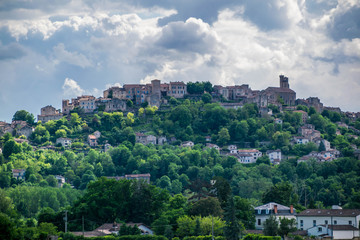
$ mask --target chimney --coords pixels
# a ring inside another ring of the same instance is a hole
[[[278,212],[277,205],[274,205],[274,213],[277,214]]]
[[[290,205],[290,213],[293,214],[294,212],[293,205]]]

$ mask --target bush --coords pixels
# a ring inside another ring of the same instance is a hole
[[[266,236],[259,234],[249,234],[245,236],[242,240],[281,240],[281,237],[279,236]]]
[[[207,235],[205,236],[188,236],[183,238],[183,240],[212,240],[212,236],[211,235]],[[226,238],[222,236],[214,236],[214,239],[217,240],[225,240]]]

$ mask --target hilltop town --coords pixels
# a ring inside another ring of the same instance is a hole
[[[283,75],[279,76],[279,87],[269,87],[264,90],[252,90],[249,85],[231,86],[213,86],[208,82],[177,82],[163,83],[159,80],[153,80],[148,84],[126,84],[121,87],[111,87],[105,90],[100,98],[86,95],[62,100],[62,110],[49,106],[42,107],[36,121],[32,114],[24,110],[16,111],[12,123],[0,122],[0,198],[13,200],[8,205],[8,216],[13,209],[18,212],[17,221],[38,221],[39,225],[21,225],[20,229],[33,229],[33,234],[41,230],[41,224],[46,224],[50,229],[72,233],[71,237],[96,237],[114,234],[119,235],[155,234],[186,239],[194,234],[197,227],[200,235],[214,234],[221,240],[228,229],[257,239],[259,233],[267,235],[296,236],[302,239],[308,236],[331,236],[335,239],[352,239],[358,237],[360,216],[360,137],[360,113],[343,112],[338,108],[324,106],[318,98],[297,99],[295,91],[290,88],[289,79]],[[227,226],[229,211],[237,211],[236,219],[242,226]],[[213,233],[209,232],[212,220],[216,226]],[[89,221],[81,232],[81,221]],[[272,222],[275,232],[270,233],[269,226]]]

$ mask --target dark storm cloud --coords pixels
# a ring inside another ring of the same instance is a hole
[[[26,55],[26,54],[22,46],[16,43],[11,43],[7,45],[2,45],[0,42],[0,60],[17,59],[22,57]]]
[[[336,15],[333,22],[331,24],[329,28],[329,31],[330,35],[334,40],[338,41],[342,39],[348,39],[350,40],[356,38],[360,38],[360,7],[354,7],[340,15]]]
[[[157,45],[169,49],[175,49],[179,51],[187,51],[201,53],[201,54],[212,51],[215,47],[217,42],[215,37],[209,32],[205,25],[208,25],[199,20],[192,19],[185,22],[174,22],[170,23],[162,29],[161,35],[158,41],[157,40]]]

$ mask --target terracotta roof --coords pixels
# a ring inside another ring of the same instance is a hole
[[[298,216],[337,216],[352,217],[360,215],[360,209],[307,209],[298,214]]]

